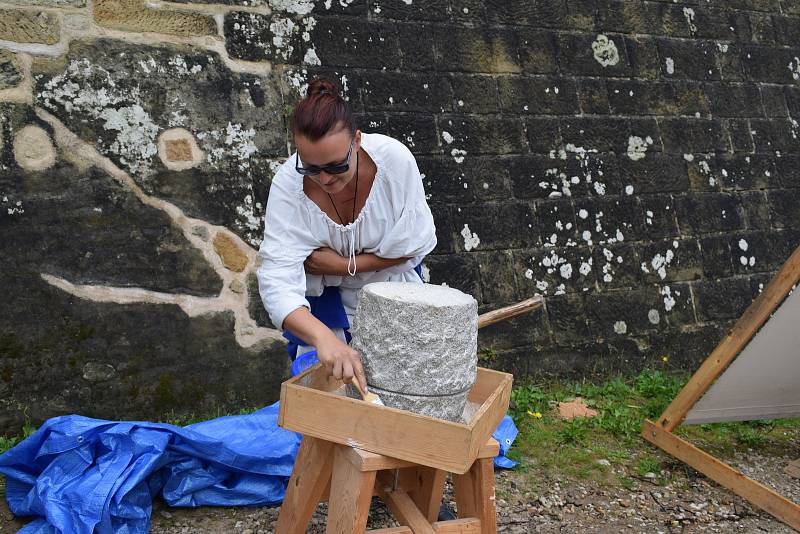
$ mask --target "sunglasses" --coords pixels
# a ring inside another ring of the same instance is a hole
[[[301,167],[299,163],[299,155],[296,153],[296,163],[295,168],[298,173],[304,176],[313,176],[318,175],[323,171],[329,174],[340,174],[348,171],[352,154],[352,149],[354,145],[355,137],[353,137],[345,160],[339,163],[323,166],[316,166],[312,165],[305,167]]]

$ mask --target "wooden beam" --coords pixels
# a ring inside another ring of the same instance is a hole
[[[434,531],[438,534],[482,534],[481,529],[481,524],[479,520],[475,518],[466,518],[440,522],[435,522],[432,524]]]
[[[800,505],[789,500],[767,487],[747,477],[737,470],[699,449],[688,442],[648,420],[644,421],[642,434],[644,438],[673,456],[679,459],[716,482],[732,491],[795,529],[800,531]]]
[[[326,533],[331,534],[361,534],[365,531],[376,475],[375,471],[361,471],[345,457],[347,446],[337,445],[334,452],[334,461],[332,472],[331,487],[336,489],[330,495]]]
[[[281,506],[275,534],[304,534],[309,521],[325,489],[329,485],[332,469],[333,443],[306,436],[302,440],[288,484],[284,500]]]
[[[391,457],[357,448],[351,447],[346,452],[347,459],[362,471],[376,471],[392,469],[399,469],[418,466],[419,464],[412,462]],[[486,443],[480,447],[477,458],[495,458],[499,453],[499,443],[494,439],[490,437]]]
[[[418,466],[414,471],[414,477],[413,484],[410,488],[406,488],[410,496],[430,524],[436,521],[440,510],[447,472],[439,469],[423,466]]]
[[[660,417],[657,423],[661,428],[670,432],[680,425],[686,415],[714,381],[728,366],[742,350],[781,303],[792,288],[800,282],[800,247],[798,247],[784,264],[780,270],[765,289],[750,305],[731,330],[708,357]]]
[[[414,534],[410,528],[405,526],[397,527],[379,529],[369,530],[364,534]]]
[[[404,491],[400,489],[395,489],[391,486],[393,481],[388,472],[382,472],[379,476],[377,487],[381,498],[389,508],[399,523],[404,524],[411,528],[414,534],[435,534],[431,524],[419,509],[409,495]]]
[[[543,297],[539,295],[525,300],[518,303],[481,314],[478,319],[478,328],[482,328],[489,325],[527,313],[542,307],[543,303]]]
[[[413,467],[417,466],[418,464],[408,461],[390,457],[380,454],[353,447],[348,447],[346,454],[348,460],[362,471],[375,471]]]

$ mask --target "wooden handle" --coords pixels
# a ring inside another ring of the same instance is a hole
[[[362,389],[356,377],[352,379],[350,383],[354,386],[361,396],[364,401],[371,403],[377,404],[384,405],[384,404],[378,395],[372,392],[365,393]]]
[[[482,328],[489,325],[539,309],[543,304],[544,298],[538,294],[537,296],[524,300],[518,303],[494,310],[480,315],[478,319],[478,328]]]

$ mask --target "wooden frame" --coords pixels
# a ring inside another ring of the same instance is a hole
[[[279,425],[304,434],[276,527],[276,534],[302,534],[317,504],[327,499],[329,506],[327,532],[331,534],[364,533],[371,496],[379,495],[404,527],[370,531],[374,534],[496,534],[493,458],[499,453],[499,443],[490,436],[504,416],[509,403],[513,376],[478,367],[476,380],[468,395],[469,401],[480,405],[468,424],[454,423],[334,394],[344,383],[330,377],[322,365],[318,364],[284,383],[281,389]],[[537,309],[544,303],[540,295],[511,306],[485,313],[478,318],[479,328]],[[447,473],[452,473],[460,519],[454,521],[436,522]]]
[[[310,436],[457,474],[464,474],[470,469],[481,448],[505,415],[509,403],[513,378],[510,374],[478,367],[476,380],[468,395],[468,401],[481,406],[468,424],[455,423],[406,411],[368,403],[333,393],[343,386],[342,382],[328,375],[320,363],[283,383],[280,397],[279,426]],[[477,322],[480,328],[538,309],[544,302],[540,295],[521,302],[480,315]]]
[[[761,484],[747,477],[734,468],[699,449],[673,432],[683,421],[692,408],[720,375],[724,372],[776,310],[791,291],[800,281],[800,247],[798,247],[784,264],[778,273],[760,295],[754,300],[727,335],[717,346],[656,422],[646,420],[643,426],[642,435],[645,439],[684,462],[703,474],[764,510],[795,529],[800,530],[800,506]]]
[[[303,534],[318,502],[328,501],[328,510],[326,532],[330,534],[361,534],[365,532],[372,495],[380,496],[402,527],[366,531],[367,534],[497,534],[493,461],[499,450],[499,443],[491,438],[480,447],[477,457],[466,473],[452,475],[459,518],[451,521],[436,521],[443,493],[447,473],[442,470],[414,464],[405,460],[393,458],[309,436],[304,436],[297,458],[297,468],[293,470],[275,530],[276,534]]]
[[[476,381],[468,395],[468,401],[481,405],[469,424],[456,423],[397,409],[365,402],[334,393],[343,384],[328,375],[322,364],[318,364],[303,373],[282,384],[280,401],[279,426],[310,436],[462,475],[469,470],[480,449],[505,415],[510,399],[512,375],[479,367]]]

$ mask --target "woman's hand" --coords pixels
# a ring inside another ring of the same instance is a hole
[[[328,373],[338,379],[342,380],[346,383],[350,383],[354,377],[358,381],[362,391],[367,392],[367,384],[365,374],[361,362],[359,353],[334,335],[332,335],[323,342],[318,343],[316,347],[318,358],[326,368]]]
[[[343,275],[347,273],[347,259],[334,250],[328,247],[323,247],[315,250],[308,256],[304,262],[305,271],[310,274],[317,275]]]

